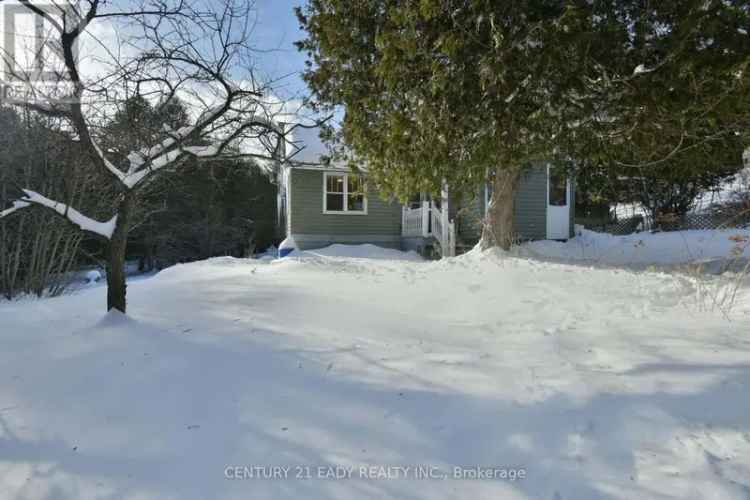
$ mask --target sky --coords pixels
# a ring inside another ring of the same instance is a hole
[[[305,56],[296,49],[294,42],[304,38],[305,34],[301,31],[293,9],[297,6],[304,4],[304,0],[246,0],[254,3],[255,26],[251,36],[253,46],[257,49],[257,64],[263,76],[273,79],[284,78],[275,87],[276,94],[283,98],[297,97],[302,93],[306,93],[307,89],[299,74],[304,70]],[[33,33],[33,16],[17,16],[15,28],[18,32],[14,33],[17,43],[25,38],[19,32],[26,30],[29,34]],[[107,41],[107,26],[100,26],[96,34]],[[5,8],[0,10],[0,33],[4,33],[2,21]],[[17,4],[17,2],[0,0],[0,4],[6,5]],[[128,0],[115,0],[114,5],[120,3],[127,5]],[[33,41],[33,35],[28,37]]]
[[[303,0],[256,0],[255,5],[257,21],[253,34],[254,46],[259,49],[258,58],[258,65],[264,73],[273,78],[285,77],[277,86],[277,93],[284,97],[290,97],[306,93],[307,89],[300,76],[300,72],[304,70],[305,57],[296,48],[293,44],[304,37],[304,32],[299,29],[299,24],[293,11],[294,7],[303,4]]]
[[[250,41],[255,50],[254,73],[262,81],[271,81],[272,95],[289,104],[289,109],[299,113],[298,106],[309,92],[300,74],[305,68],[305,56],[293,44],[306,36],[300,28],[293,9],[304,4],[306,0],[252,0],[254,19],[249,20],[252,27]],[[112,47],[119,47],[123,55],[129,51],[119,44],[118,37],[122,32],[122,26],[116,26],[107,20],[91,24],[87,31],[91,36],[80,41],[80,68],[93,79],[98,73],[105,74],[111,71],[111,64],[115,55],[110,51]],[[35,51],[34,18],[32,14],[21,14],[13,18],[13,38],[16,54],[29,54],[29,61],[18,59],[21,66],[30,67]],[[299,129],[295,134],[316,154],[322,149],[316,130]],[[116,10],[120,5],[124,11],[131,0],[114,0],[109,9]],[[4,33],[5,9],[0,8],[0,35]],[[211,95],[202,95],[199,88],[194,90],[207,101],[211,102]],[[62,71],[62,61],[58,60],[55,67]],[[6,3],[0,0],[3,6],[18,3],[14,1]],[[50,58],[45,64],[51,64],[56,58]],[[52,32],[51,26],[46,26],[47,32]],[[0,37],[0,49],[5,39]],[[180,95],[189,102],[188,96]],[[202,0],[209,3],[213,0]]]

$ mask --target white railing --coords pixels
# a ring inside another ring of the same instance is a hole
[[[455,226],[454,222],[449,221],[447,207],[442,210],[429,202],[423,202],[421,206],[413,208],[404,206],[402,210],[402,235],[409,237],[434,237],[440,245],[441,254],[444,256],[455,256],[456,241]]]
[[[443,213],[440,209],[433,206],[430,209],[430,223],[432,231],[433,236],[440,242],[442,242],[444,237],[443,222]]]
[[[442,210],[433,206],[430,210],[430,223],[432,230],[432,234],[436,240],[440,243],[441,251],[441,256],[455,256],[456,240],[455,223],[449,220],[447,210]]]
[[[429,202],[424,202],[421,206],[414,208],[404,207],[402,213],[402,234],[405,236],[422,236],[426,237],[430,235],[430,231],[428,215],[429,207]]]

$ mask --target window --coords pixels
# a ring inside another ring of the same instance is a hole
[[[326,202],[325,211],[344,211],[344,197],[345,199],[344,184],[345,176],[326,175]]]
[[[550,167],[549,170],[549,206],[565,206],[568,204],[567,199],[567,177],[565,171],[561,169]]]
[[[365,191],[365,184],[362,177],[354,174],[344,174],[324,173],[324,180],[325,191],[324,196],[324,213],[366,214],[367,210],[367,201]]]

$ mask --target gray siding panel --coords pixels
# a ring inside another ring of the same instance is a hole
[[[518,237],[522,240],[537,240],[546,238],[547,182],[546,166],[539,164],[524,170],[521,175],[514,203],[514,223]],[[472,198],[464,200],[457,212],[458,228],[459,237],[466,243],[470,243],[480,240],[482,229],[482,222],[485,212],[485,205],[484,186],[482,186]]]
[[[401,239],[401,204],[394,202],[384,201],[372,187],[368,185],[368,215],[323,214],[323,170],[292,169],[289,185],[289,213],[291,234],[300,237],[299,247],[314,248],[333,243],[368,243],[397,248]],[[533,240],[546,239],[547,209],[547,173],[545,164],[539,163],[523,171],[521,175],[514,205],[514,222],[520,240]],[[484,185],[473,196],[464,198],[461,202],[450,199],[451,213],[457,222],[458,238],[468,244],[478,241],[481,236],[485,207]],[[575,185],[572,181],[570,221],[571,237],[574,233]]]
[[[547,213],[547,173],[545,164],[537,164],[523,171],[520,179],[515,201],[514,216],[514,223],[518,237],[522,240],[537,240],[546,238]]]
[[[323,214],[323,171],[299,169],[293,169],[291,173],[290,196],[291,234],[322,235],[322,242],[333,237],[340,242],[346,241],[346,237],[356,237],[351,240],[367,240],[367,238],[355,238],[368,235],[379,236],[373,243],[390,239],[385,237],[401,237],[401,205],[396,202],[384,201],[372,187],[368,186],[367,197],[368,211],[367,215]]]

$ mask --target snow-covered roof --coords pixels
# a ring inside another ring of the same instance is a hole
[[[310,128],[297,127],[291,133],[288,142],[287,155],[295,162],[315,164],[319,164],[323,162],[323,158],[330,154],[329,150],[320,138],[320,127]]]
[[[349,167],[347,163],[342,161],[330,161],[331,151],[320,138],[320,127],[311,128],[297,127],[290,134],[286,151],[287,156],[290,160],[289,166],[293,168],[348,171]]]

